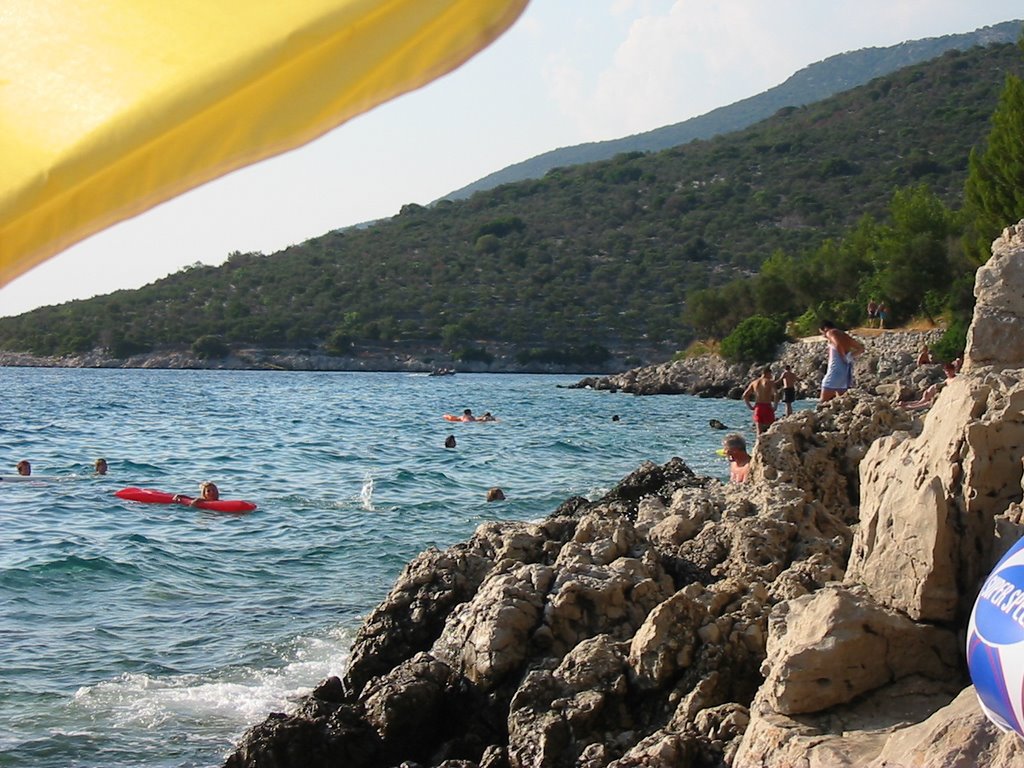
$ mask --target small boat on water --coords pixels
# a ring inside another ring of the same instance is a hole
[[[451,376],[455,375],[456,371],[450,368],[437,368],[432,371],[427,375],[432,376]]]

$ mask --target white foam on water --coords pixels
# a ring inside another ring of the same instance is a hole
[[[239,734],[246,728],[263,720],[266,715],[275,711],[292,711],[299,698],[309,693],[315,685],[330,675],[342,675],[347,664],[351,634],[349,630],[335,629],[322,636],[298,638],[282,653],[282,665],[266,668],[236,667],[214,670],[209,673],[162,676],[132,673],[125,674],[116,679],[77,689],[73,706],[85,709],[92,719],[104,721],[117,728],[156,728],[172,721],[179,726],[206,730],[213,726],[219,731],[230,730]]]
[[[372,475],[367,472],[364,479],[360,494],[363,509],[367,511],[375,511],[373,503],[374,481]]]

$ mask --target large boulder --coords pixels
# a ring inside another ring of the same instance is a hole
[[[848,583],[863,583],[880,604],[895,608],[918,620],[963,622],[969,613],[978,584],[995,563],[996,517],[1021,498],[1022,467],[1020,458],[1024,449],[1024,370],[995,372],[983,368],[974,375],[961,375],[950,381],[937,397],[919,435],[897,434],[875,442],[862,464],[862,497],[860,520],[846,577]]]
[[[1024,219],[1017,224],[1006,228],[998,239],[993,242],[991,259],[977,271],[975,286],[976,303],[973,321],[968,331],[963,370],[968,371],[979,367],[1018,368],[1024,360]]]
[[[779,605],[771,614],[764,682],[757,697],[771,710],[787,715],[815,712],[849,702],[867,692],[912,675],[943,679],[957,666],[960,650],[956,634],[948,630],[915,622],[895,611],[884,609],[857,591],[830,586],[814,593]]]

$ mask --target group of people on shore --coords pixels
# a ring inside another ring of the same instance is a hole
[[[877,329],[884,329],[886,319],[888,318],[889,310],[886,304],[877,302],[872,297],[869,301],[866,307],[867,320],[866,327],[871,328],[875,327],[877,321]]]
[[[800,379],[787,364],[778,380],[773,375],[771,366],[764,366],[760,376],[749,383],[742,395],[742,399],[752,413],[756,433],[759,437],[776,419],[776,411],[780,402],[786,403],[785,415],[791,415],[796,397],[796,385]],[[865,350],[864,345],[830,321],[822,321],[819,330],[828,343],[828,361],[826,371],[821,382],[819,402],[823,404],[844,393],[854,385],[854,358]],[[730,481],[735,482],[745,482],[749,468],[750,456],[746,448],[746,440],[739,433],[732,433],[723,440],[723,452],[730,462]]]
[[[771,366],[764,366],[760,376],[749,383],[741,397],[752,412],[756,433],[759,437],[776,419],[776,410],[780,402],[786,402],[786,415],[791,415],[798,378],[788,364],[779,378],[773,378]],[[825,403],[844,393],[854,386],[854,364],[856,356],[864,352],[865,348],[862,343],[829,321],[822,321],[819,330],[828,343],[828,363],[820,388],[819,403]],[[730,481],[743,483],[746,479],[751,457],[747,451],[745,438],[737,432],[724,437],[722,452],[730,461]],[[900,406],[909,410],[928,408],[947,381],[956,376],[962,364],[962,357],[942,364],[945,378],[928,387],[918,400],[901,402]],[[869,306],[869,319],[874,316],[880,320],[880,327],[884,327],[885,307],[871,302]],[[918,357],[918,365],[938,364],[929,347],[925,346]]]

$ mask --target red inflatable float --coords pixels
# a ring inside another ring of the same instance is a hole
[[[251,512],[257,508],[256,504],[242,500],[200,500],[194,503],[192,497],[180,496],[176,500],[175,495],[158,490],[133,487],[120,489],[114,494],[118,497],[126,500],[144,503],[167,504],[177,503],[186,506],[194,506],[199,509],[222,512],[237,513]]]

